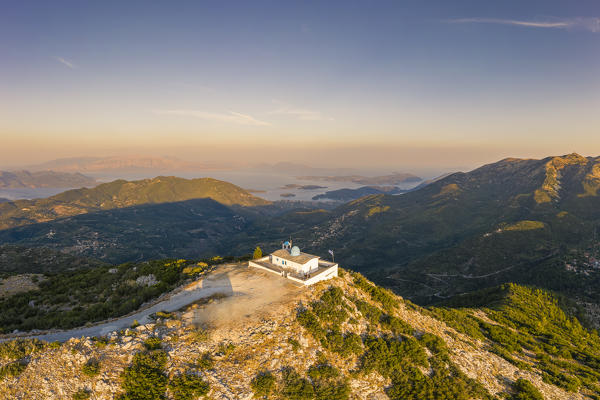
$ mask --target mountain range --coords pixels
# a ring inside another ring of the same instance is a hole
[[[377,194],[363,197],[330,210],[304,204],[302,209],[294,210],[294,203],[269,203],[227,183],[207,179],[215,189],[207,192],[195,189],[192,181],[164,177],[136,182],[117,181],[90,189],[71,191],[44,200],[0,203],[0,220],[5,229],[0,232],[0,242],[31,246],[44,246],[114,262],[184,255],[190,257],[218,254],[248,254],[259,244],[265,250],[278,248],[282,239],[291,237],[308,252],[324,255],[331,249],[340,263],[363,273],[376,282],[421,304],[442,302],[456,295],[508,282],[530,284],[564,293],[586,307],[590,316],[598,315],[600,272],[598,261],[600,158],[569,155],[539,159],[507,159],[464,173],[454,173],[413,191],[400,195]]]
[[[19,171],[0,171],[0,189],[9,188],[7,189],[22,188],[67,188],[90,187],[97,185],[96,179],[77,173],[73,173],[59,172],[48,170],[31,172],[26,170]]]
[[[70,331],[49,333],[68,338],[64,344],[25,339],[0,343],[0,397],[49,398],[59,393],[66,398],[140,398],[136,393],[154,392],[157,398],[207,395],[216,398],[333,399],[536,399],[596,399],[600,394],[600,340],[596,328],[600,327],[600,213],[600,158],[572,154],[539,160],[507,159],[468,172],[449,175],[401,195],[377,194],[365,196],[332,209],[317,208],[319,204],[265,201],[229,183],[207,178],[193,180],[165,177],[129,182],[121,180],[86,189],[71,190],[46,199],[0,204],[0,244],[0,327],[2,333],[61,328],[100,329],[150,304],[190,290],[208,290],[211,296],[174,311],[155,312],[153,319],[100,337],[69,336]],[[339,277],[303,290],[274,275],[251,271],[231,255],[249,255],[258,245],[268,253],[290,237],[302,250],[325,257],[331,249],[342,268]]]
[[[201,163],[185,161],[174,157],[155,157],[135,155],[128,156],[87,157],[65,158],[48,161],[43,163],[29,166],[27,168],[33,171],[41,171],[50,170],[64,172],[98,174],[106,173],[113,174],[124,173],[146,172],[151,171],[155,173],[194,171],[204,170],[210,168],[206,165]]]

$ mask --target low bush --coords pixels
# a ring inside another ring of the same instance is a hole
[[[422,366],[428,366],[427,357],[426,353],[416,339],[412,338],[406,338],[401,341],[394,339],[387,339],[379,337],[370,337],[365,342],[366,351],[362,358],[362,371],[369,372],[375,370],[385,377],[391,377],[395,371],[401,370],[408,362]]]
[[[205,352],[197,359],[196,363],[196,367],[201,370],[205,371],[208,370],[213,369],[214,365],[214,362],[210,353],[209,352]]]
[[[15,361],[0,367],[0,380],[9,377],[14,377],[19,375],[26,369],[27,363],[20,361]]]
[[[511,400],[544,400],[544,398],[537,388],[527,380],[521,378],[516,381],[513,385],[513,389],[514,393]]]
[[[347,400],[350,394],[350,388],[347,381],[336,368],[326,363],[313,365],[309,368],[308,373],[313,385],[316,400]]]
[[[363,352],[363,345],[361,337],[359,335],[352,333],[348,333],[344,335],[338,331],[329,331],[321,341],[321,343],[326,349],[339,354],[343,357],[347,357],[353,354],[358,355]]]
[[[354,284],[361,289],[369,294],[372,300],[379,302],[383,307],[387,311],[392,311],[393,309],[398,307],[399,302],[396,296],[390,291],[379,286],[375,285],[371,283],[359,273],[353,273],[354,280]]]
[[[168,380],[165,370],[167,359],[167,354],[161,350],[150,352],[142,352],[135,354],[131,365],[126,368],[122,375],[122,387],[125,392],[118,398],[121,400],[160,400],[164,399]]]
[[[368,321],[371,325],[376,326],[378,325],[382,317],[383,313],[379,308],[374,306],[363,300],[357,299],[352,299],[359,311]]]
[[[100,362],[96,359],[89,359],[82,367],[82,372],[86,375],[90,377],[93,377],[99,374],[100,370]]]
[[[292,346],[292,350],[295,351],[299,350],[301,346],[297,339],[292,338],[288,338],[288,343]]]
[[[209,384],[199,376],[185,373],[184,374],[178,375],[172,378],[168,385],[170,392],[175,400],[192,400],[207,394],[209,390]]]
[[[156,350],[161,349],[162,345],[162,342],[160,338],[156,337],[150,337],[143,342],[144,347],[148,350]]]
[[[44,349],[49,343],[36,339],[18,339],[4,342],[0,342],[0,359],[13,360],[17,360]]]
[[[386,314],[382,316],[380,323],[382,327],[391,331],[395,335],[414,335],[414,330],[409,324],[402,320],[396,317]]]
[[[314,389],[311,382],[301,376],[292,368],[285,368],[282,373],[282,386],[280,392],[282,397],[288,400],[311,400],[315,397]]]
[[[272,373],[268,371],[262,371],[257,374],[252,380],[250,384],[252,390],[255,398],[268,399],[274,392],[276,388],[276,379]]]
[[[73,394],[72,399],[75,400],[85,400],[90,399],[91,395],[91,392],[86,389],[79,389],[78,391]]]

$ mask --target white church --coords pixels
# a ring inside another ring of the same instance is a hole
[[[317,256],[301,252],[298,246],[292,246],[291,241],[285,241],[280,249],[275,251],[267,256],[253,260],[249,262],[249,267],[258,268],[281,276],[306,286],[338,276],[338,264],[331,262],[322,260]]]

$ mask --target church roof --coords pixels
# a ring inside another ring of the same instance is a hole
[[[320,258],[320,257],[313,255],[301,252],[299,256],[292,256],[288,250],[284,249],[280,249],[273,252],[272,255],[280,258],[294,262],[300,264],[304,264],[311,260],[316,258]]]

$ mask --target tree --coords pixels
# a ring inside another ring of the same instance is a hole
[[[258,245],[254,251],[253,255],[253,259],[257,259],[262,257],[263,255],[261,248]]]

